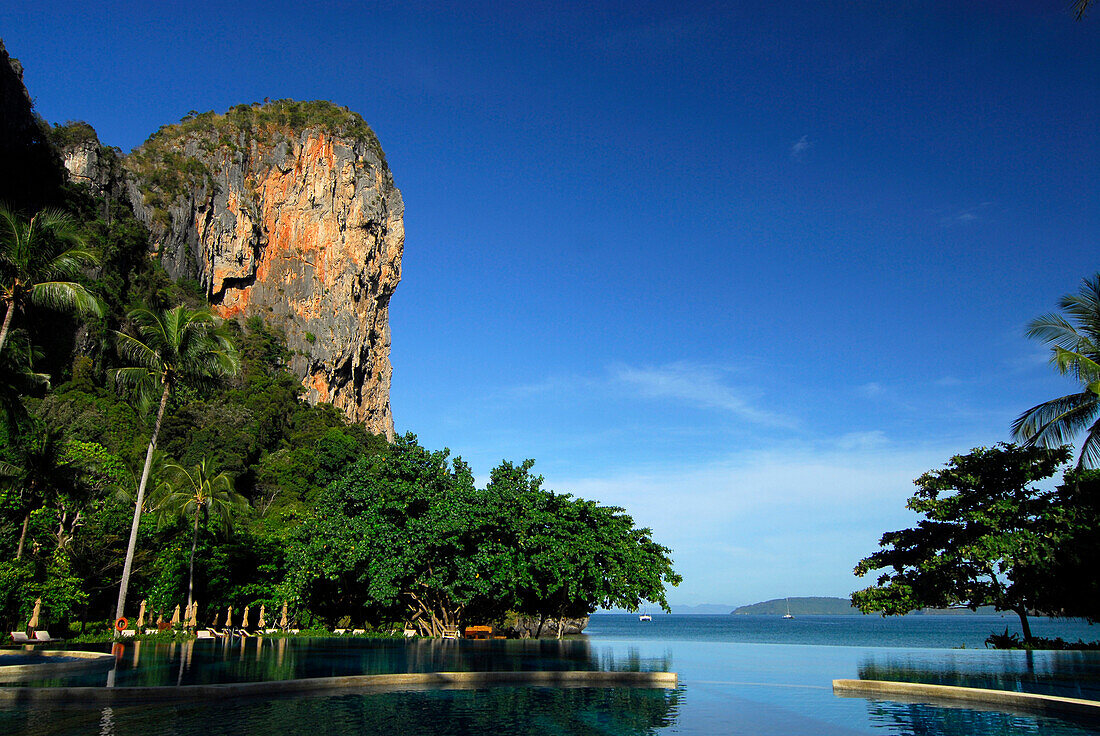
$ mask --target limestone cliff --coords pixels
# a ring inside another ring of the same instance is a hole
[[[329,103],[280,101],[263,105],[237,106],[224,115],[192,114],[177,125],[163,127],[124,159],[131,203],[152,234],[153,246],[170,276],[197,279],[216,312],[226,317],[258,315],[285,330],[292,357],[291,369],[302,377],[308,400],[331,402],[375,432],[392,437],[393,423],[389,402],[391,373],[388,304],[399,281],[404,237],[402,200],[375,135],[359,116]],[[70,169],[75,177],[82,161],[76,151]]]
[[[17,60],[10,57],[0,39],[0,201],[18,211],[33,212],[45,206],[58,204],[58,195],[65,178],[64,170],[49,140],[48,127],[34,112],[31,98],[23,83],[23,67]]]

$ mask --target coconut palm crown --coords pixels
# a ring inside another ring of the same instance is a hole
[[[74,219],[60,210],[44,209],[25,221],[5,205],[0,204],[0,301],[5,305],[5,314],[0,329],[0,349],[4,347],[15,312],[22,311],[29,305],[75,311],[83,314],[102,315],[102,308],[98,300],[80,284],[73,280],[83,267],[97,263],[95,255],[85,248]]]
[[[116,618],[122,618],[145,491],[168,399],[175,388],[182,384],[200,386],[239,372],[238,354],[223,325],[206,309],[192,310],[181,305],[164,311],[139,308],[131,311],[128,317],[136,335],[116,332],[118,353],[130,365],[112,371],[117,385],[135,393],[141,406],[147,409],[159,397],[159,405],[135,501],[135,509],[116,609]]]
[[[225,471],[216,473],[212,462],[206,457],[191,469],[172,463],[165,465],[165,479],[158,488],[158,495],[153,504],[161,522],[183,520],[193,522],[193,538],[190,556],[187,606],[189,611],[194,599],[194,562],[200,525],[212,519],[216,522],[220,530],[226,534],[231,530],[233,515],[248,506],[245,498],[234,490],[232,478]]]
[[[1011,428],[1015,437],[1028,445],[1055,447],[1072,442],[1081,432],[1085,434],[1078,461],[1078,468],[1100,466],[1100,273],[1084,280],[1079,292],[1062,296],[1058,304],[1063,314],[1051,313],[1039,317],[1028,324],[1027,335],[1051,345],[1051,362],[1062,375],[1071,375],[1080,385],[1079,391],[1040,404],[1027,410],[1016,419]]]

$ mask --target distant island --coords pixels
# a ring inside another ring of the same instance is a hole
[[[851,600],[837,597],[793,597],[789,598],[780,598],[738,607],[730,613],[734,615],[783,615],[787,613],[788,600],[791,615],[860,615],[859,611],[851,606]]]
[[[792,597],[775,599],[738,607],[731,611],[731,615],[784,615],[789,610],[792,615],[861,615],[859,610],[852,607],[850,599],[835,597]],[[986,606],[974,611],[967,609],[924,609],[909,615],[940,615],[995,614],[996,610],[992,607]]]

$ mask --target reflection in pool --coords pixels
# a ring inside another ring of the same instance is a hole
[[[660,671],[669,669],[667,656],[641,657],[636,650],[595,650],[587,639],[566,640],[454,641],[419,639],[409,641],[394,639],[301,639],[269,638],[228,641],[208,640],[177,643],[157,642],[130,642],[116,645],[116,664],[109,683],[117,687],[193,685],[389,673],[463,671],[554,671],[569,670]],[[107,674],[96,672],[22,682],[32,686],[106,686]]]
[[[460,642],[377,640],[270,640],[227,646],[215,641],[190,645],[128,644],[114,674],[118,685],[165,685],[410,671],[578,669],[671,670],[681,675],[677,690],[613,688],[564,689],[505,687],[471,690],[347,693],[275,698],[225,698],[194,703],[103,708],[14,705],[0,707],[0,733],[51,736],[92,733],[107,736],[241,736],[270,733],[321,736],[325,734],[531,734],[629,736],[656,734],[769,734],[831,736],[906,734],[961,736],[1016,733],[1080,736],[1100,730],[1051,718],[833,696],[831,680],[877,672],[982,673],[1007,682],[1010,675],[1033,673],[1037,681],[1073,682],[1086,691],[1099,680],[1099,653],[1025,653],[965,650],[901,649],[592,638],[569,641]],[[103,685],[104,673],[44,683]]]
[[[866,657],[859,667],[859,677],[863,679],[882,680],[971,687],[1035,693],[1100,701],[1100,661],[1095,652],[1072,651],[1024,652],[989,652],[980,657],[968,655],[964,652],[938,652],[933,655],[921,650],[908,650]]]
[[[634,735],[653,734],[675,722],[679,692],[648,689],[581,689],[493,688],[473,691],[438,691],[265,700],[248,699],[189,705],[42,711],[38,710],[0,716],[0,730],[5,733],[46,734],[61,736],[90,734],[148,736],[163,734],[200,734],[204,736],[243,736],[247,734],[282,734],[312,736],[323,734],[542,734],[579,734]]]

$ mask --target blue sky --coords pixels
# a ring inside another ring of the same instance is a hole
[[[624,506],[671,548],[685,582],[669,596],[674,603],[742,603],[788,595],[845,595],[864,584],[850,573],[883,532],[916,521],[903,507],[913,478],[959,452],[1008,439],[1008,424],[1021,410],[1073,388],[1048,368],[1042,348],[1023,338],[1023,326],[1100,268],[1100,131],[1100,13],[1074,23],[1068,2],[836,2],[608,3],[566,10],[548,4],[194,3],[5,3],[0,24],[9,53],[21,59],[39,113],[52,122],[84,118],[111,144],[127,150],[184,114],[270,98],[330,99],[362,113],[379,135],[406,204],[404,278],[391,306],[394,414],[398,428],[467,458],[482,478],[500,459],[536,458],[549,487]]]

